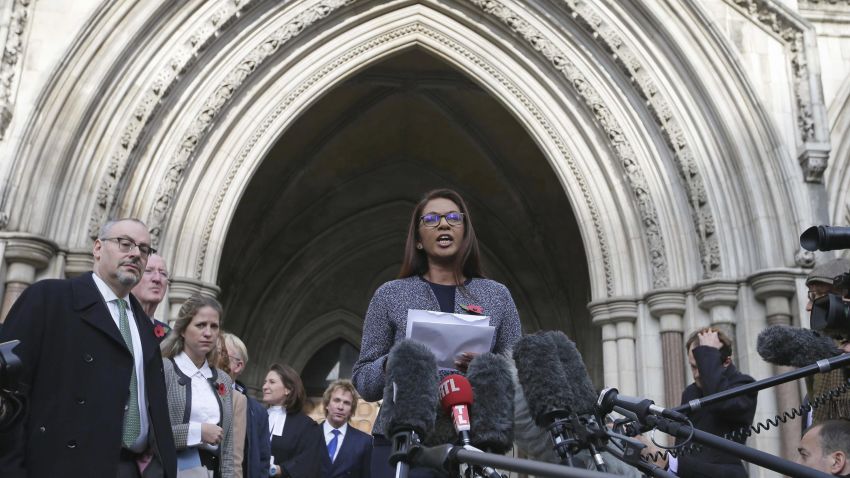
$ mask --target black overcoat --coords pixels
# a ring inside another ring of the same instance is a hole
[[[15,427],[0,434],[3,447],[0,451],[0,477],[115,477],[120,453],[124,409],[127,402],[133,358],[89,272],[72,279],[39,281],[26,289],[11,308],[0,335],[0,341],[19,339],[21,343],[16,350],[24,365],[21,379],[29,405],[27,413]],[[169,419],[161,356],[151,321],[131,294],[130,299],[143,350],[146,397],[150,419],[151,444],[167,477],[176,477],[176,457]]]

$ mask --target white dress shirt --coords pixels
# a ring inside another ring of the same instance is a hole
[[[143,350],[140,337],[128,295],[119,299],[114,292],[96,273],[92,273],[93,280],[105,303],[116,326],[120,332],[118,300],[124,300],[132,341],[133,348],[134,364],[137,380],[138,403],[140,418],[140,435],[130,448],[132,452],[143,453],[148,447],[148,440],[149,416],[147,412]]]
[[[342,444],[347,432],[348,424],[346,423],[336,430],[340,431],[336,449],[334,455],[331,459],[331,462],[334,462],[342,446]],[[326,447],[334,437],[333,431],[335,429],[326,419],[323,424],[323,428]],[[327,450],[324,452],[327,453]]]
[[[217,425],[222,421],[219,404],[209,380],[214,376],[206,360],[199,369],[184,351],[174,357],[174,361],[177,366],[185,375],[191,379],[191,395],[192,399],[187,440],[187,447],[198,446],[211,450],[217,450],[216,445],[202,443],[202,424],[207,423]]]

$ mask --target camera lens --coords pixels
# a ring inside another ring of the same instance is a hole
[[[821,225],[811,227],[803,232],[800,237],[800,246],[809,251],[827,251],[850,248],[850,227],[837,227]]]

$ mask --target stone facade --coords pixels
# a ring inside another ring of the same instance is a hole
[[[813,265],[829,257],[801,252],[797,236],[809,225],[850,221],[850,2],[787,0],[540,0],[303,0],[264,3],[258,0],[101,2],[93,0],[6,0],[0,8],[0,251],[4,315],[21,290],[36,279],[76,275],[89,268],[91,241],[106,217],[136,216],[147,222],[175,277],[162,316],[172,319],[187,296],[202,293],[221,297],[227,307],[226,326],[246,339],[252,355],[251,380],[260,380],[264,364],[283,360],[304,367],[321,347],[339,338],[358,346],[360,321],[372,291],[397,271],[409,208],[423,190],[439,184],[457,188],[470,201],[491,275],[511,287],[527,331],[558,327],[575,337],[597,383],[670,405],[690,379],[682,339],[700,326],[716,324],[735,334],[739,368],[760,379],[777,372],[755,354],[755,336],[770,323],[806,325],[804,277]],[[758,421],[800,401],[799,388],[760,394]],[[777,431],[756,435],[749,443],[767,452],[788,454]],[[753,477],[771,474],[753,466]]]

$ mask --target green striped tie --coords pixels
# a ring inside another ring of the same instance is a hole
[[[124,418],[122,440],[124,446],[128,448],[132,446],[140,435],[141,429],[141,424],[138,401],[138,386],[134,359],[131,375],[129,397]],[[134,351],[132,339],[125,301],[122,299],[118,299],[119,319],[119,328],[122,336],[130,352],[134,357]]]

